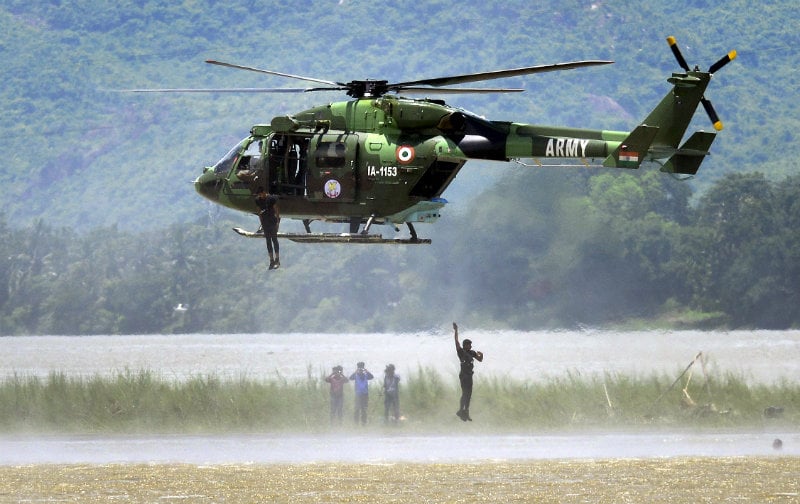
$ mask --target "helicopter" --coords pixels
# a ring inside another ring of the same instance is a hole
[[[645,163],[657,165],[662,173],[695,176],[717,133],[697,130],[681,143],[698,106],[702,104],[717,132],[723,125],[705,93],[713,74],[737,57],[732,50],[704,71],[689,67],[673,36],[666,39],[681,69],[666,80],[673,86],[641,123],[629,132],[548,126],[488,120],[434,98],[407,98],[417,94],[512,93],[525,91],[518,88],[476,88],[452,87],[462,84],[544,72],[571,70],[614,63],[603,60],[578,61],[393,83],[383,80],[330,81],[207,59],[208,64],[310,82],[314,87],[296,88],[196,89],[135,90],[131,91],[300,93],[340,91],[350,97],[348,101],[331,102],[295,114],[275,116],[269,124],[254,124],[248,135],[212,166],[206,167],[194,183],[197,193],[215,203],[257,216],[259,209],[253,198],[257,191],[265,190],[278,198],[281,216],[303,221],[305,233],[278,233],[279,237],[302,243],[366,243],[429,244],[432,240],[418,237],[414,224],[436,222],[447,201],[441,196],[468,160],[475,159],[507,162],[533,158],[536,166],[564,166],[636,169]],[[370,232],[373,225],[392,225],[396,234],[404,222],[408,228],[409,238],[388,238]],[[335,222],[349,225],[348,233],[312,233],[313,221]],[[233,228],[244,237],[264,237],[262,228],[254,232]]]

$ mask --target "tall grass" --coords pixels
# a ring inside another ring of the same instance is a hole
[[[125,371],[110,377],[73,377],[57,371],[44,378],[16,375],[0,381],[0,432],[114,433],[314,431],[357,428],[348,418],[352,408],[352,390],[345,390],[345,421],[342,426],[330,425],[328,385],[309,369],[306,379],[292,381],[281,378],[265,380],[247,378],[221,379],[213,375],[192,377],[178,382],[149,371]],[[727,374],[702,381],[676,383],[671,377],[654,375],[645,377],[614,374],[583,376],[579,373],[571,373],[535,383],[503,377],[476,377],[471,413],[478,428],[517,432],[590,428],[673,427],[756,427],[767,426],[796,428],[800,419],[800,384],[786,381],[770,385],[749,383],[741,377]],[[460,393],[457,380],[444,377],[432,369],[420,367],[401,383],[402,425],[421,431],[452,430]],[[371,425],[382,425],[384,410],[379,378],[372,384],[369,410]],[[783,412],[768,418],[763,411],[770,406],[783,407]]]

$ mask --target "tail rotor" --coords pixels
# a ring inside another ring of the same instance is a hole
[[[729,63],[738,56],[736,50],[732,50],[721,58],[719,60],[709,67],[708,73],[714,74],[720,69]]]
[[[701,102],[715,129],[719,131],[723,129],[723,124],[710,101],[703,95]],[[689,67],[678,46],[675,37],[669,36],[667,41],[680,67],[687,72],[693,71]],[[707,73],[711,74],[715,73],[736,58],[737,52],[733,49],[709,67]],[[695,67],[694,71],[699,71],[699,67]]]
[[[667,39],[669,45],[680,67],[684,69],[687,72],[691,71],[679,48],[676,39],[672,36],[668,36]]]

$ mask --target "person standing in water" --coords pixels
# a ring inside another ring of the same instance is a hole
[[[399,386],[400,378],[395,372],[395,368],[394,364],[388,364],[385,369],[383,389],[384,395],[384,421],[388,424],[390,417],[393,422],[398,422],[400,418],[399,405]]]
[[[333,367],[331,374],[325,377],[325,381],[330,384],[330,397],[331,401],[330,416],[331,425],[336,421],[341,424],[343,413],[344,384],[348,382],[348,378],[343,375],[343,367],[339,365]]]
[[[459,376],[462,393],[460,400],[460,408],[456,414],[463,421],[472,421],[469,412],[470,403],[473,385],[473,377],[474,359],[482,363],[483,357],[483,353],[472,349],[472,341],[466,338],[463,342],[463,346],[459,342],[457,323],[453,322],[454,336],[456,350],[460,363],[460,369]]]
[[[354,381],[355,395],[355,404],[354,419],[357,425],[360,419],[361,425],[366,425],[367,421],[367,414],[369,391],[369,386],[368,381],[374,378],[373,374],[366,369],[364,362],[358,362],[356,371],[349,378],[350,381]]]

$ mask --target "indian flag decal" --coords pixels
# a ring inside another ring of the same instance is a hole
[[[639,155],[637,152],[625,151],[621,151],[619,155],[619,163],[628,165],[632,164],[634,165],[638,164],[639,160]]]

